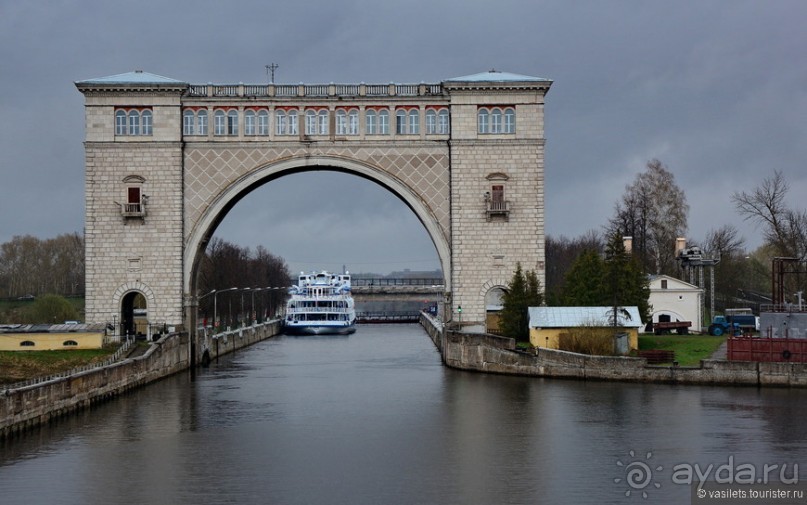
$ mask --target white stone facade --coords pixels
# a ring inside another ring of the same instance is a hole
[[[703,289],[678,279],[664,275],[652,276],[649,285],[650,294],[648,302],[651,306],[652,312],[651,318],[653,323],[658,323],[661,316],[668,316],[668,321],[692,321],[691,331],[702,331],[703,303]]]
[[[196,265],[228,204],[265,180],[316,167],[336,169],[374,179],[402,198],[417,215],[435,243],[446,278],[447,316],[456,319],[461,305],[463,323],[484,325],[486,292],[507,285],[518,262],[544,279],[544,97],[552,81],[510,74],[488,73],[431,84],[409,85],[233,85],[229,86],[195,85],[140,72],[75,83],[86,98],[86,320],[109,323],[120,317],[122,298],[133,291],[145,295],[150,323],[195,327]],[[479,133],[478,114],[480,107],[515,112],[515,126],[506,133]],[[266,135],[245,135],[245,113],[249,110],[267,110],[272,123]],[[328,134],[306,135],[304,116],[308,108],[328,111]],[[371,109],[390,111],[390,126],[387,134],[366,134],[366,112]],[[116,114],[150,114],[150,129],[123,135]],[[208,128],[204,134],[183,135],[183,111],[207,112]],[[274,122],[275,112],[295,109],[298,113],[298,133],[277,135]],[[352,135],[338,135],[335,116],[339,109],[358,111],[358,130]],[[238,134],[216,135],[214,117],[218,111],[236,111]],[[428,132],[426,118],[430,110],[449,110],[450,133]],[[395,114],[397,110],[416,111],[419,132],[396,133]],[[140,194],[142,205],[125,206]],[[490,205],[491,194],[507,203]]]

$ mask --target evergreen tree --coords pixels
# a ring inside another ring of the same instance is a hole
[[[522,269],[521,264],[517,263],[516,269],[506,292],[502,297],[503,307],[500,313],[500,327],[503,335],[512,338],[520,342],[529,341],[529,307],[541,305],[543,298],[540,284],[537,275],[534,271],[529,271],[525,274]]]
[[[642,270],[639,260],[626,252],[620,234],[613,234],[606,245],[604,260],[596,250],[590,249],[585,251],[577,258],[566,276],[563,297],[564,303],[570,306],[609,306],[614,307],[637,306],[644,321],[650,316],[649,302],[649,280]]]
[[[649,281],[647,275],[643,272],[638,260],[626,251],[621,236],[617,234],[613,234],[606,247],[605,269],[606,289],[605,298],[608,302],[604,305],[610,305],[616,308],[627,306],[637,306],[643,321],[647,321],[650,315],[649,296]]]
[[[566,276],[562,299],[564,304],[570,306],[596,306],[606,304],[604,281],[605,265],[598,251],[591,249],[587,249],[580,254],[573,264]]]

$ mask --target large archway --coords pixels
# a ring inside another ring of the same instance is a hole
[[[137,283],[148,296],[148,320],[193,332],[196,324],[198,262],[213,232],[231,208],[254,188],[290,173],[330,169],[362,177],[382,186],[402,200],[417,217],[435,246],[445,279],[447,322],[462,314],[461,326],[468,331],[485,331],[486,291],[510,276],[517,263],[544,278],[544,97],[552,83],[547,79],[493,71],[426,84],[230,85],[193,84],[139,71],[75,83],[85,97],[86,221],[86,320],[105,323],[120,314],[118,287]]]
[[[449,241],[442,231],[437,220],[420,198],[407,187],[382,170],[354,160],[330,157],[308,157],[286,160],[276,163],[271,163],[251,171],[244,177],[223,190],[203,214],[196,227],[191,233],[185,248],[185,264],[191,266],[186,271],[184,282],[185,293],[197,294],[197,275],[200,261],[204,254],[205,248],[216,229],[229,211],[245,196],[260,186],[278,178],[300,172],[328,170],[349,173],[375,182],[402,200],[422,224],[433,243],[441,265],[447,291],[451,290],[451,259]]]

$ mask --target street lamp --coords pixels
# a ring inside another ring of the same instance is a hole
[[[214,333],[216,333],[218,328],[217,321],[217,294],[225,292],[239,289],[237,287],[233,287],[220,291],[215,289],[208,293],[199,297],[199,301],[210,295],[214,295],[214,316],[213,321]]]
[[[244,302],[243,291],[251,290],[251,287],[241,288],[242,293],[241,294],[241,322],[241,327],[245,326],[244,325]]]
[[[257,324],[257,316],[255,312],[255,292],[262,290],[266,288],[253,288],[251,291],[252,298],[251,301],[251,318],[252,324]]]

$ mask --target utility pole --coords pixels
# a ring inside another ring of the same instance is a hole
[[[273,64],[265,65],[267,76],[270,80],[270,84],[274,84],[274,78],[275,70],[280,67],[279,66],[279,65],[275,63],[271,63]]]

